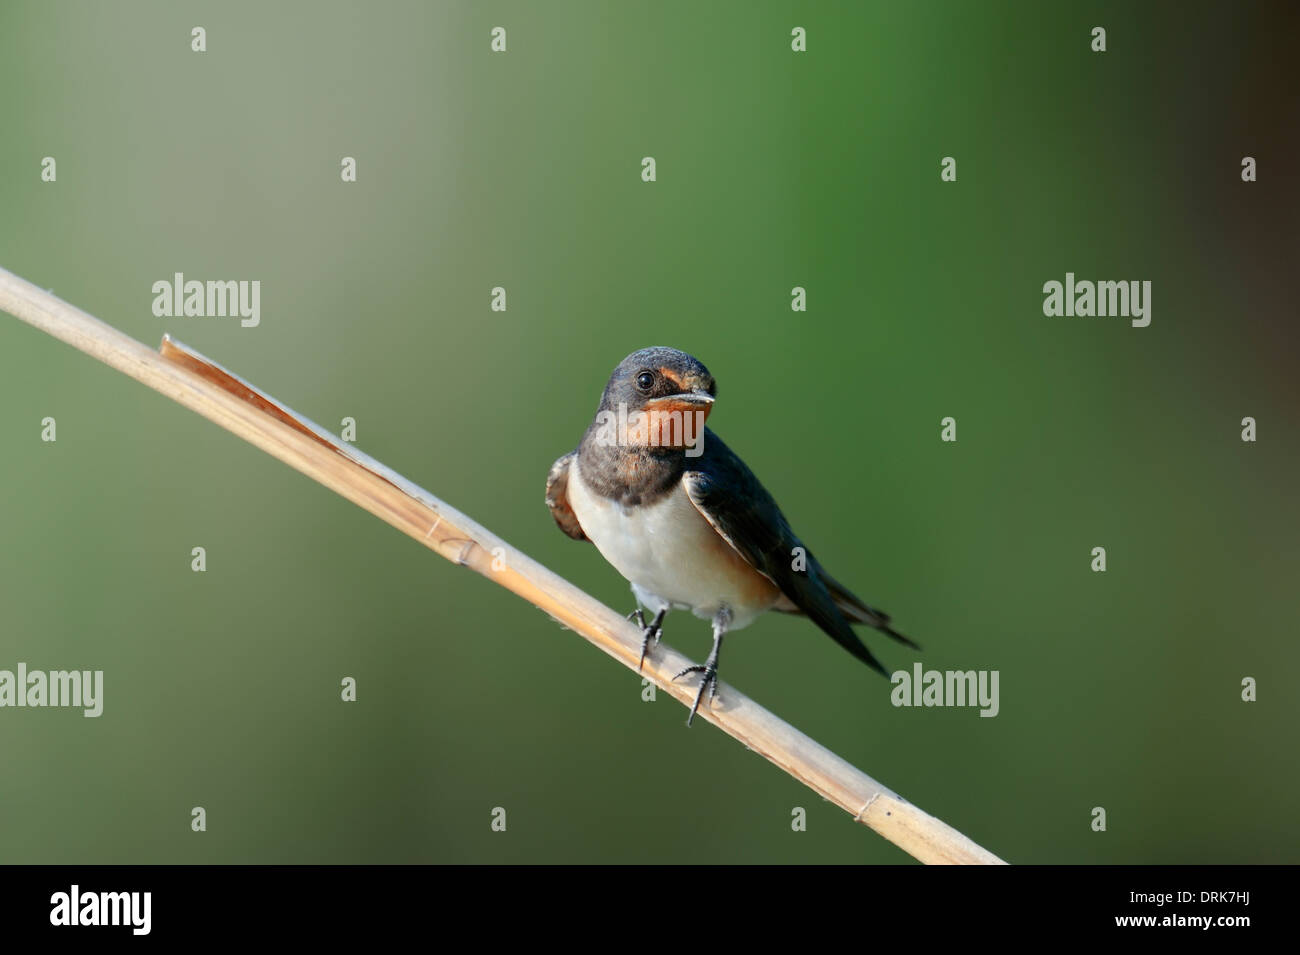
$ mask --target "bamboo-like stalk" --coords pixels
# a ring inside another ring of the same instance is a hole
[[[466,566],[524,598],[631,669],[637,670],[640,654],[640,628],[435,497],[287,409],[223,369],[166,337],[157,352],[92,316],[0,268],[0,309],[138,380],[302,472],[459,565]],[[929,815],[724,683],[713,706],[702,707],[699,714],[922,862],[958,864],[1001,864],[1001,860],[940,820]],[[671,681],[673,675],[692,662],[662,642],[644,663],[643,675],[688,707],[693,700],[694,689]]]

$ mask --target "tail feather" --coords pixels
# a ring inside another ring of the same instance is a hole
[[[891,674],[856,634],[845,618],[830,604],[815,608],[808,614],[815,624],[854,656],[888,679]]]
[[[893,629],[889,625],[891,619],[888,614],[870,607],[831,576],[822,571],[820,577],[830,593],[837,607],[850,622],[864,623],[877,629],[905,645],[917,650],[921,649],[919,645],[909,638]]]

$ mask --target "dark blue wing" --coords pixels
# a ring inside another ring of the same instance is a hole
[[[850,619],[868,624],[914,647],[911,641],[889,628],[889,617],[867,606],[830,576],[796,536],[774,500],[749,469],[715,434],[705,429],[703,454],[697,459],[688,459],[683,481],[691,501],[716,530],[747,561],[775,583],[792,604],[853,655],[886,676],[886,670],[852,630]]]

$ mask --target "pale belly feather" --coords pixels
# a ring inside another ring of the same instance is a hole
[[[607,561],[632,583],[650,610],[660,609],[647,596],[657,597],[662,605],[691,609],[698,617],[711,618],[723,605],[732,611],[731,631],[747,625],[760,613],[771,608],[782,595],[774,583],[751,566],[714,530],[680,486],[655,503],[628,508],[596,494],[587,486],[576,463],[568,483],[568,501],[583,530]]]

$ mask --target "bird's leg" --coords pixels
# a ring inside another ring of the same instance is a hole
[[[628,615],[627,619],[635,621],[642,630],[642,643],[640,659],[638,669],[640,672],[652,640],[657,645],[661,635],[661,625],[666,615],[667,608],[660,610],[649,624],[645,622],[643,610],[639,607],[635,611]]]
[[[704,664],[687,667],[674,676],[674,681],[689,673],[698,672],[702,674],[699,690],[687,721],[688,728],[691,724],[697,712],[706,689],[708,689],[711,703],[716,695],[717,681],[717,667],[721,644],[731,619],[731,611],[724,606],[713,618],[713,627],[714,641],[712,649]]]

